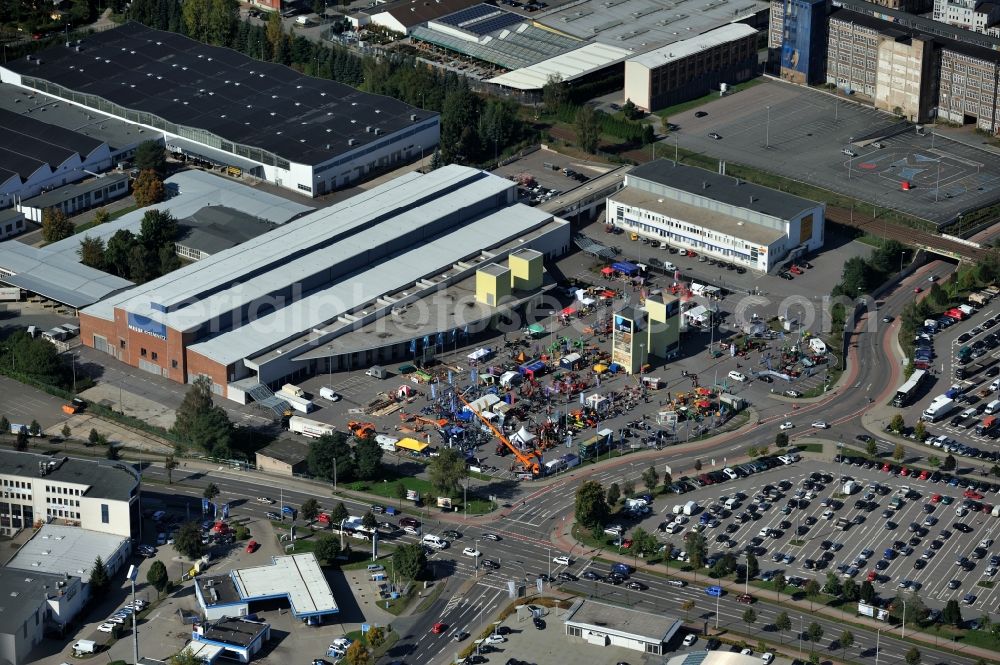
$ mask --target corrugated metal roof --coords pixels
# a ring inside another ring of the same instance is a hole
[[[133,286],[132,282],[81,264],[75,255],[68,261],[54,256],[44,248],[31,247],[15,240],[0,243],[0,268],[15,274],[0,277],[0,281],[25,289],[74,308],[85,307],[115,292]]]
[[[520,90],[532,90],[541,89],[552,76],[558,76],[564,81],[572,80],[625,59],[633,53],[629,50],[614,46],[597,43],[590,43],[583,46],[524,68],[515,70],[488,80],[488,82]]]
[[[461,259],[521,234],[551,218],[550,214],[520,204],[516,204],[458,228],[429,242],[375,264],[367,269],[346,277],[338,283],[259,318],[254,322],[192,346],[188,349],[221,364],[227,365],[268,350],[291,338],[298,337],[305,331],[320,329],[327,323],[385,294],[401,289],[426,275],[439,273]],[[371,243],[370,236],[362,235],[346,251],[352,251]],[[448,205],[435,203],[434,207],[451,209]],[[323,261],[337,261],[332,258]]]

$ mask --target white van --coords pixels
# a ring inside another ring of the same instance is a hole
[[[990,391],[997,391],[1000,387],[1000,378],[998,378],[991,382],[990,386],[989,387]]]
[[[1000,411],[1000,400],[993,400],[985,407],[984,413],[988,415],[992,415]]]
[[[678,269],[675,265],[668,261],[669,262],[664,262],[663,266],[665,271],[675,271]]]
[[[742,373],[734,370],[729,372],[728,375],[729,379],[742,383],[747,381],[747,377]]]
[[[341,400],[341,397],[332,387],[324,386],[320,390],[320,397],[327,400],[332,402]]]
[[[96,653],[97,649],[96,642],[92,640],[83,640],[82,639],[74,643],[72,647],[75,654],[91,654]]]
[[[825,354],[827,351],[827,347],[825,343],[820,338],[814,337],[809,340],[809,346],[812,351],[817,354]]]
[[[739,506],[739,501],[735,498],[729,498],[724,505],[727,510],[733,510]]]
[[[423,536],[422,541],[423,544],[436,549],[445,549],[448,545],[448,541],[442,539],[438,536],[431,534]]]

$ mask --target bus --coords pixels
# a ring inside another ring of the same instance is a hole
[[[892,401],[892,405],[899,408],[906,406],[911,403],[921,385],[927,375],[927,371],[922,369],[916,369],[910,377],[898,390]]]

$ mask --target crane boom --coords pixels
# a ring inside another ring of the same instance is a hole
[[[521,464],[535,476],[541,475],[541,466],[539,462],[534,460],[529,456],[524,454],[505,437],[500,430],[496,427],[468,402],[462,394],[457,395],[465,406],[477,416],[510,451],[514,454]],[[538,456],[537,452],[531,454]]]

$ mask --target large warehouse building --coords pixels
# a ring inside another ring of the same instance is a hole
[[[736,178],[666,160],[658,160],[635,168],[625,176],[625,187],[607,199],[607,220],[618,227],[680,248],[689,249],[760,272],[772,271],[784,259],[820,249],[824,242],[825,205],[775,190],[744,182]]]
[[[335,205],[296,219],[273,231],[207,257],[160,278],[112,296],[80,312],[82,342],[131,365],[178,382],[190,382],[202,375],[211,377],[215,393],[240,402],[268,396],[263,386],[277,387],[286,380],[317,372],[412,357],[411,353],[438,345],[495,316],[500,306],[512,306],[538,292],[511,291],[511,301],[492,306],[474,302],[477,267],[500,262],[520,250],[535,249],[545,258],[557,257],[570,249],[569,224],[543,211],[517,203],[516,183],[475,169],[453,165],[422,175],[413,171]]]
[[[340,83],[304,76],[282,65],[258,61],[226,48],[207,46],[186,37],[132,23],[89,36],[86,40],[52,48],[0,66],[0,80],[87,108],[90,112],[128,120],[146,129],[148,138],[162,138],[168,149],[259,178],[309,196],[321,195],[428,154],[439,141],[439,116],[388,97],[365,93]]]

